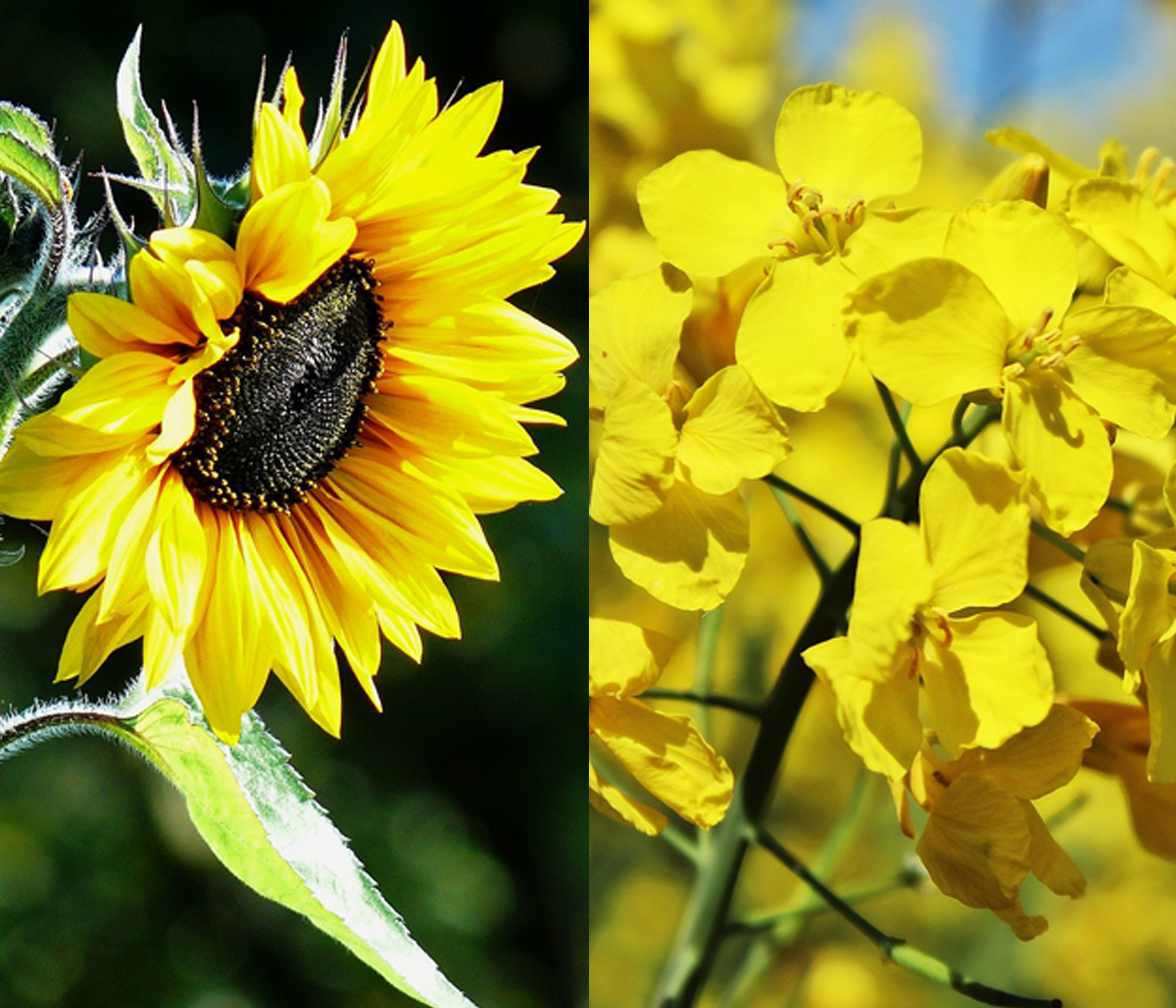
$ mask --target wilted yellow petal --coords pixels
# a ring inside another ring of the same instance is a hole
[[[1096,307],[1067,316],[1063,328],[1063,337],[1076,337],[1083,341],[1066,356],[1064,363],[1073,390],[1104,419],[1145,437],[1162,438],[1171,429],[1176,408],[1176,325],[1154,312],[1136,307]]]
[[[780,176],[763,168],[725,156],[713,150],[695,150],[680,155],[642,179],[636,191],[644,223],[665,259],[695,277],[722,277],[750,260],[772,256],[777,243],[782,239],[805,242],[797,220],[787,206],[786,185]]]
[[[685,610],[710,610],[720,604],[735,585],[743,569],[749,547],[747,509],[737,490],[721,496],[707,495],[678,480],[671,489],[663,507],[645,520],[610,527],[610,551],[625,576],[665,603]]]
[[[593,695],[626,698],[642,692],[657,681],[675,646],[675,642],[669,637],[628,622],[599,618],[589,618],[589,694]]]
[[[1149,652],[1142,668],[1142,677],[1147,689],[1147,701],[1151,742],[1147,760],[1147,776],[1150,781],[1167,784],[1176,782],[1176,731],[1172,728],[1176,720],[1176,644],[1169,635]]]
[[[920,518],[936,582],[931,603],[949,613],[966,607],[999,606],[1019,596],[1026,582],[1030,512],[1023,485],[1005,465],[955,447],[942,454],[931,467],[920,490]]]
[[[1162,784],[1147,781],[1145,762],[1150,740],[1148,711],[1137,703],[1119,703],[1098,700],[1070,699],[1068,703],[1097,722],[1100,730],[1084,758],[1084,765],[1103,773],[1118,776],[1127,799],[1135,832],[1142,846],[1151,853],[1170,860],[1176,859],[1176,784]]]
[[[1044,505],[1047,524],[1064,536],[1085,527],[1097,514],[1109,494],[1112,475],[1112,455],[1107,433],[1093,410],[1079,399],[1053,371],[1035,371],[1029,379],[1008,382],[1002,419],[1006,435],[1018,460],[1028,471]]]
[[[688,717],[666,715],[649,708],[639,701],[599,697],[590,700],[590,720],[596,736],[622,765],[651,793],[685,819],[706,829],[722,820],[733,793],[733,776],[727,764],[702,737]]]
[[[620,524],[644,518],[662,507],[674,481],[674,455],[678,438],[667,404],[650,388],[626,377],[619,382],[606,408],[591,494],[590,515],[595,521],[608,525]]]
[[[926,648],[927,660],[922,670],[931,720],[944,748],[955,757],[963,747],[997,748],[1024,728],[1041,722],[1049,713],[1054,695],[1052,670],[1032,618],[1016,613],[986,612],[964,619],[947,620],[949,639],[946,647],[931,637]]]
[[[590,763],[589,768],[589,801],[594,808],[618,822],[632,826],[641,832],[651,836],[660,834],[667,822],[667,818],[661,813],[628,796],[624,792],[605,781]]]
[[[745,309],[736,338],[735,359],[748,370],[758,387],[774,402],[795,410],[812,411],[822,408],[829,396],[840,386],[852,358],[842,332],[841,301],[858,282],[837,255],[819,257],[808,255],[778,262],[767,280],[759,287]]]
[[[677,455],[678,461],[689,481],[697,488],[711,494],[723,494],[737,488],[744,479],[756,479],[772,471],[788,454],[787,428],[779,412],[755,385],[744,368],[730,365],[712,376],[688,402]]]
[[[626,377],[642,382],[661,395],[669,385],[678,353],[681,328],[691,309],[692,295],[688,280],[681,273],[663,268],[615,281],[589,300],[590,378],[604,396],[613,396],[618,380]]]
[[[1017,902],[1020,886],[1029,872],[1031,833],[1020,802],[997,784],[975,773],[965,773],[956,779],[934,806],[917,846],[917,852],[939,890],[969,906],[993,909],[1009,908]]]
[[[920,259],[867,280],[851,295],[847,309],[847,336],[856,337],[858,351],[869,370],[894,391],[916,405],[931,405],[969,392],[1000,388],[1007,344],[1013,331],[1002,307],[980,278],[952,259]]]
[[[1026,801],[1022,801],[1022,807],[1031,830],[1031,842],[1030,855],[1032,873],[1055,894],[1076,898],[1082,896],[1086,887],[1085,879],[1082,873],[1053,837],[1038,812]]]
[[[1075,775],[1082,764],[1083,756],[1098,731],[1098,726],[1077,709],[1054,703],[1044,721],[1019,732],[998,748],[967,750],[957,764],[964,769],[976,770],[998,783],[1016,797],[1025,800],[1039,798],[1067,784]]]
[[[1069,306],[1077,281],[1077,262],[1074,244],[1064,226],[1055,216],[1024,200],[986,204],[976,204],[954,215],[944,245],[944,255],[961,263],[982,279],[989,290],[1001,304],[1016,334],[1022,333],[1039,320],[1044,309],[1051,309],[1058,320]]]
[[[835,84],[824,83],[798,88],[784,102],[775,130],[775,155],[782,174],[791,184],[801,180],[819,190],[831,205],[842,207],[852,198],[869,201],[879,196],[903,194],[917,183],[922,161],[922,134],[917,119],[894,100],[878,92],[854,92]]]

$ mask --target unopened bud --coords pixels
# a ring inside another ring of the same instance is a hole
[[[1026,154],[1003,171],[994,181],[989,188],[989,198],[993,201],[1000,201],[1024,199],[1044,208],[1047,204],[1049,180],[1049,166],[1041,156],[1036,154]]]

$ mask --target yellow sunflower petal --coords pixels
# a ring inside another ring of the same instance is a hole
[[[127,514],[145,488],[148,468],[138,453],[134,451],[93,457],[92,466],[75,481],[54,519],[42,556],[38,577],[38,589],[41,593],[65,587],[83,590],[94,585],[102,576],[108,564],[112,545]]]
[[[344,460],[332,476],[331,483],[371,511],[398,526],[424,557],[439,568],[472,577],[494,580],[498,577],[497,564],[480,525],[470,508],[459,495],[446,489],[428,486],[405,472],[394,457],[357,453]]]
[[[253,160],[251,168],[250,181],[254,199],[258,200],[289,184],[305,182],[311,175],[307,143],[300,129],[294,128],[286,117],[272,104],[264,103],[259,111],[254,134]],[[291,67],[287,77],[294,75]]]
[[[86,602],[71,625],[60,657],[55,682],[61,682],[76,678],[79,685],[85,683],[113,651],[140,636],[144,626],[145,602],[130,612],[111,613],[105,621],[97,621],[97,614],[102,602],[101,587]]]
[[[196,333],[190,328],[175,328],[135,305],[108,295],[80,292],[69,296],[67,314],[70,330],[83,348],[100,359],[129,350],[149,351],[154,347],[193,345],[197,339]]]
[[[60,457],[47,457],[30,449],[22,438],[11,445],[0,461],[0,511],[13,517],[29,519],[51,519],[67,498],[72,486],[93,464],[92,458],[85,455],[72,455]]]
[[[533,441],[496,398],[460,383],[427,376],[386,376],[377,382],[381,395],[369,399],[369,408],[400,436],[424,450],[471,456],[500,455],[530,455],[536,451]]]
[[[242,558],[244,549],[233,517],[218,513],[212,525],[207,527],[209,554],[217,569],[217,590],[210,591],[203,619],[184,652],[185,665],[207,720],[218,737],[232,745],[240,733],[240,719],[258,700],[273,659],[263,645],[263,636],[256,630],[261,624],[256,584],[251,584]]]
[[[161,484],[156,525],[147,544],[144,565],[145,579],[157,609],[170,629],[185,640],[200,621],[209,592],[205,587],[210,558],[203,523],[210,518],[192,498],[177,472],[169,470]]]
[[[244,286],[275,302],[285,303],[300,294],[347,251],[354,242],[356,231],[354,222],[348,218],[329,220],[331,202],[329,190],[320,180],[312,179],[283,186],[253,204],[242,221],[238,235],[237,250]]]

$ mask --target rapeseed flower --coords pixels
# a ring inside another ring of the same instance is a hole
[[[648,175],[637,188],[643,220],[665,258],[692,276],[721,277],[750,262],[761,262],[767,274],[745,309],[736,339],[736,356],[768,398],[785,407],[807,411],[818,410],[842,382],[852,354],[842,334],[841,300],[864,279],[912,256],[934,254],[942,240],[945,215],[929,210],[893,210],[888,198],[909,191],[918,180],[922,155],[921,130],[915,117],[891,99],[877,92],[854,92],[829,82],[797,89],[783,103],[774,135],[778,173],[708,150],[686,152]]]
[[[959,396],[1001,403],[1003,426],[1016,461],[1027,470],[1049,525],[1066,536],[1090,523],[1106,499],[1112,476],[1111,445],[1104,421],[1153,439],[1168,434],[1176,411],[1176,326],[1155,312],[1141,306],[1105,305],[1069,312],[1077,281],[1075,250],[1066,228],[1053,216],[1028,202],[977,205],[953,216],[941,257],[914,260],[869,280],[852,295],[848,309],[850,335],[856,337],[862,359],[874,375],[914,405],[931,405]]]
[[[668,268],[617,281],[590,300],[591,378],[604,399],[602,430],[590,502],[590,517],[610,527],[610,550],[623,574],[661,600],[682,609],[712,609],[724,599],[739,578],[748,549],[748,511],[738,489],[743,481],[768,474],[788,454],[787,430],[778,412],[739,365],[722,368],[693,391],[675,376],[681,328],[691,308],[691,291],[684,277]]]
[[[1053,699],[1052,672],[1032,619],[1017,613],[990,611],[1018,597],[1027,582],[1029,509],[1021,483],[1006,466],[960,449],[949,449],[930,467],[921,488],[919,529],[884,517],[864,525],[848,634],[808,648],[803,659],[833,691],[844,737],[869,769],[900,781],[924,741],[921,700],[931,729],[951,756],[973,747],[997,748],[1026,726],[1038,723],[1048,712]]]

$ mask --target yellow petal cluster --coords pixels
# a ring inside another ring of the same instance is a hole
[[[920,500],[921,525],[918,529],[883,517],[863,527],[849,633],[805,650],[803,659],[832,688],[845,738],[869,768],[897,781],[907,773],[928,729],[952,756],[974,747],[995,748],[1047,715],[1053,699],[1052,671],[1032,620],[1018,613],[991,610],[1017,598],[1025,584],[1030,513],[1022,485],[1004,465],[954,448],[938,458],[923,482]]]
[[[787,429],[777,409],[758,390],[744,369],[736,365],[722,368],[693,391],[675,376],[681,328],[691,309],[691,289],[680,274],[659,269],[616,282],[590,300],[591,378],[603,398],[601,434],[590,502],[590,517],[609,528],[611,553],[624,575],[659,599],[681,609],[712,609],[723,601],[739,579],[749,544],[747,510],[738,490],[744,481],[772,472],[788,453]]]
[[[670,639],[627,622],[592,618],[589,627],[589,736],[601,750],[658,800],[685,819],[707,829],[722,819],[733,794],[733,776],[725,760],[708,745],[689,718],[657,712],[635,697],[656,682],[675,645]],[[607,780],[589,760],[589,797],[594,808],[649,835],[660,833],[666,823],[666,816]]]
[[[929,813],[917,845],[917,853],[940,890],[970,906],[990,909],[1013,929],[1019,939],[1028,940],[1041,934],[1048,926],[1044,917],[1027,915],[1019,899],[1022,884],[1030,873],[1055,893],[1075,898],[1083,894],[1086,883],[1079,869],[1054,840],[1032,802],[1068,783],[1081,767],[1084,753],[1099,729],[1090,719],[1071,707],[1054,704],[1040,723],[1022,730],[999,747],[970,749],[955,760],[944,760],[930,747],[923,747],[903,784],[916,803]],[[897,795],[904,831],[915,836],[902,792]]]

